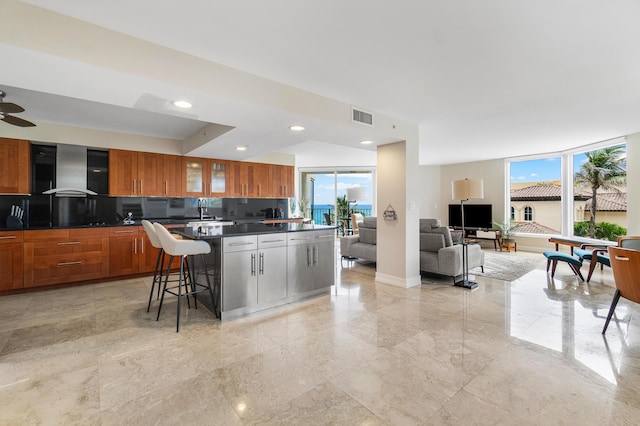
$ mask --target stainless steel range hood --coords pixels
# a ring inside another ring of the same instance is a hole
[[[97,195],[96,192],[87,189],[87,149],[85,146],[61,144],[56,146],[56,188],[42,192],[46,195],[54,194],[57,196],[76,196]]]

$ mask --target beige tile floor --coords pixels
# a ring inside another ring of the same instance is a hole
[[[175,301],[168,302],[159,322],[145,310],[150,278],[128,280],[0,298],[0,424],[209,425],[244,424],[425,425],[631,425],[640,424],[640,325],[639,306],[622,300],[605,339],[600,333],[613,291],[610,271],[596,272],[591,284],[578,283],[566,266],[559,265],[555,281],[546,276],[542,254],[528,254],[540,257],[540,267],[512,283],[477,277],[480,287],[472,292],[451,286],[449,280],[427,277],[419,288],[403,289],[374,282],[371,265],[355,263],[336,270],[338,284],[329,295],[222,324],[205,308],[185,310],[180,333],[175,333]]]

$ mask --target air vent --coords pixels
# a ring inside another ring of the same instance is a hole
[[[371,126],[373,126],[373,115],[370,113],[354,108],[352,108],[352,121],[355,122],[366,125]]]

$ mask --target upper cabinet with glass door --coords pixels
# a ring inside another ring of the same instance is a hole
[[[189,157],[183,157],[183,165],[182,169],[183,177],[183,196],[192,197],[222,197],[227,195],[227,161],[214,159],[209,159]]]

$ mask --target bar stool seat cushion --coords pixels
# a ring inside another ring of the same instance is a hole
[[[172,256],[185,256],[192,255],[207,254],[211,252],[211,247],[207,242],[203,241],[188,240],[184,239],[180,240],[172,236],[166,228],[162,224],[154,223],[154,227],[162,245],[163,250],[168,254]]]

